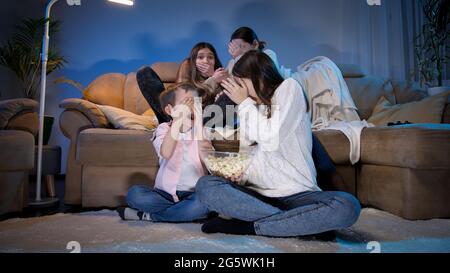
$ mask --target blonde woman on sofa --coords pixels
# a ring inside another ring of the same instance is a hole
[[[117,211],[123,220],[143,220],[157,222],[189,222],[207,218],[210,212],[206,206],[199,201],[194,191],[198,179],[207,173],[199,154],[201,150],[213,148],[208,140],[197,137],[198,130],[203,128],[194,128],[194,97],[198,96],[197,88],[189,83],[179,83],[161,93],[160,98],[161,106],[166,114],[173,119],[169,122],[161,123],[157,128],[154,135],[153,144],[159,157],[160,167],[158,171],[153,189],[147,186],[134,186],[129,189],[127,195],[128,208],[121,207]]]
[[[283,79],[274,63],[269,56],[260,51],[252,50],[244,54],[234,66],[232,79],[225,80],[222,84],[226,93],[238,106],[237,112],[240,120],[242,143],[257,143],[257,150],[248,169],[242,177],[233,181],[215,176],[204,176],[197,183],[196,192],[200,201],[209,209],[232,219],[215,218],[202,225],[202,231],[209,233],[217,233],[242,234],[284,237],[318,234],[348,227],[356,222],[360,213],[360,204],[354,196],[345,192],[322,191],[318,186],[316,180],[316,171],[312,157],[312,137],[311,122],[307,113],[307,104],[301,87],[297,81],[291,78]]]

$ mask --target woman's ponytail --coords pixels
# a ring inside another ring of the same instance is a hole
[[[261,51],[265,49],[267,44],[265,41],[258,41],[259,45],[258,49],[261,50]]]
[[[241,39],[247,43],[251,45],[256,41],[260,44],[259,45],[258,49],[262,51],[262,50],[266,48],[266,42],[262,41],[259,40],[254,30],[248,27],[241,27],[237,29],[236,29],[231,36],[231,37],[230,41],[236,39]]]

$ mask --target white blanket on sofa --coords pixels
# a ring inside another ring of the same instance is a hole
[[[335,63],[326,57],[320,56],[309,60],[297,67],[297,71],[291,76],[298,81],[302,86],[308,101],[313,127],[315,122],[328,121],[347,121],[360,120],[359,116],[356,111],[357,109],[341,72]]]
[[[349,157],[352,164],[358,162],[360,158],[360,139],[362,128],[374,126],[365,121],[361,121],[357,113],[357,109],[349,91],[348,87],[340,70],[335,63],[326,57],[320,56],[307,61],[299,66],[296,72],[291,76],[298,81],[302,86],[308,101],[313,131],[328,129],[338,130],[344,133],[349,140],[350,144],[350,152]]]
[[[312,131],[327,130],[336,130],[340,131],[345,134],[349,141],[350,145],[349,159],[352,165],[356,164],[359,161],[361,152],[361,147],[360,143],[361,135],[362,130],[367,127],[373,127],[373,125],[364,120],[360,121],[329,121],[331,122],[324,121],[320,124],[316,124]]]

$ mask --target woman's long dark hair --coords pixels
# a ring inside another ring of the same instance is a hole
[[[190,74],[191,81],[195,84],[202,84],[206,79],[206,78],[202,76],[199,72],[196,67],[196,61],[198,54],[201,49],[208,48],[213,54],[215,59],[215,63],[214,70],[215,70],[222,67],[222,64],[220,60],[214,47],[209,43],[205,42],[201,42],[197,44],[192,48],[189,58],[189,60],[191,75]]]
[[[262,41],[259,40],[254,30],[248,27],[241,27],[237,29],[236,29],[231,36],[231,37],[230,41],[236,39],[241,39],[246,42],[252,45],[253,44],[255,40],[259,43],[259,50],[263,50],[266,46],[266,42]]]
[[[284,79],[280,74],[275,64],[269,56],[258,50],[251,50],[244,54],[234,66],[232,74],[239,78],[247,78],[251,80],[257,95],[264,105],[268,106],[267,115],[270,119],[271,115],[271,101],[276,89],[280,86]]]
[[[222,64],[213,45],[209,43],[205,42],[200,42],[195,45],[192,49],[190,53],[188,58],[184,61],[179,70],[177,74],[177,82],[189,82],[193,84],[199,89],[199,93],[202,98],[203,105],[211,104],[214,100],[214,94],[215,90],[210,90],[210,87],[204,84],[204,82],[207,78],[203,77],[197,69],[196,65],[196,61],[198,54],[201,49],[207,48],[213,53],[215,60],[214,70],[222,67]]]

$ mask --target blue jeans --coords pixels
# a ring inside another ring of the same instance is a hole
[[[195,192],[179,191],[176,193],[180,200],[179,202],[174,202],[172,196],[164,191],[158,189],[154,189],[148,186],[133,186],[128,190],[127,197],[127,202],[130,208],[149,213],[153,222],[189,222],[202,219],[207,218],[210,212],[205,205],[204,205],[199,201]]]
[[[254,222],[255,231],[257,235],[284,237],[309,235],[349,227],[356,222],[360,213],[360,205],[358,200],[350,194],[343,192],[308,191],[284,197],[274,198],[263,196],[249,189],[235,184],[225,179],[214,176],[203,176],[197,183],[196,191],[199,199],[210,209],[226,216],[245,221]]]

